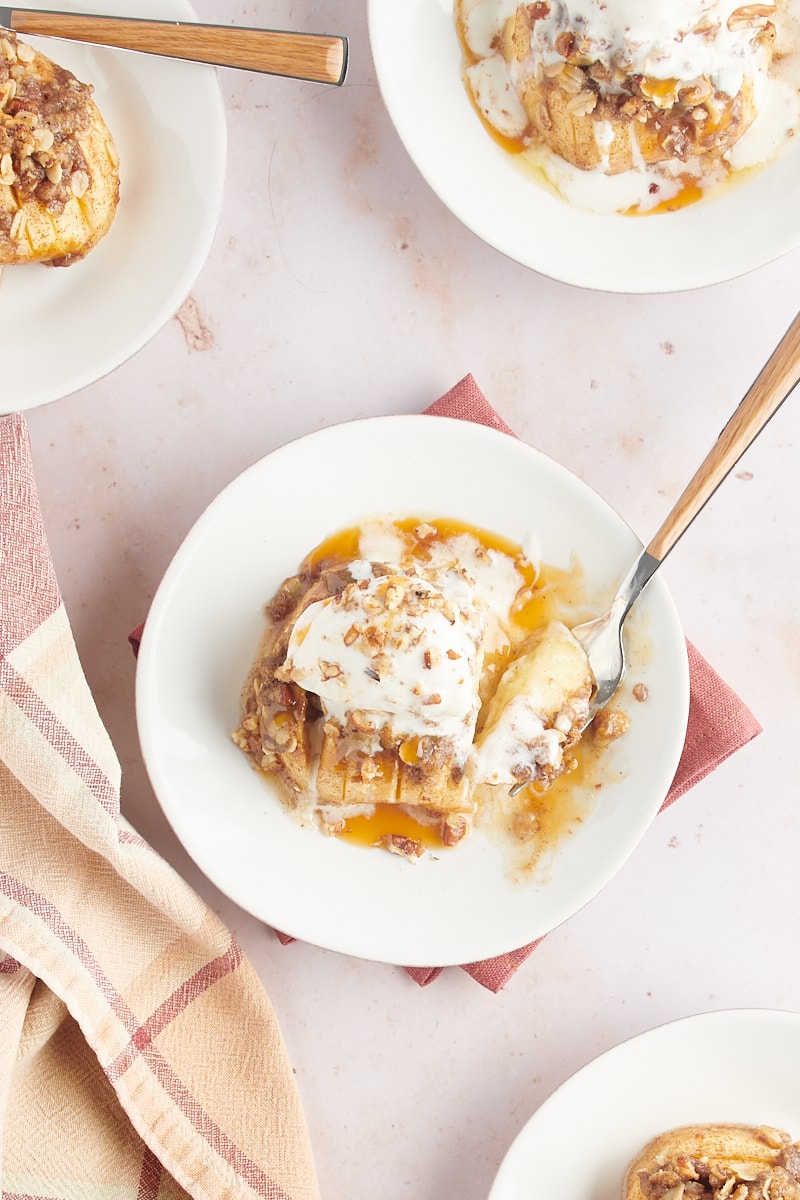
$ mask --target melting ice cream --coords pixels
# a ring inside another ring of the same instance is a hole
[[[483,654],[485,610],[469,577],[457,570],[434,573],[433,580],[392,571],[374,576],[371,563],[355,562],[349,570],[357,577],[337,595],[313,604],[303,612],[292,630],[283,676],[319,697],[327,714],[345,728],[355,712],[362,725],[377,731],[388,725],[394,738],[430,736],[453,737],[460,746],[471,744],[478,710],[478,685]]]
[[[492,130],[526,148],[525,155],[567,199],[584,207],[610,211],[645,210],[718,186],[732,170],[758,165],[775,156],[800,126],[800,62],[797,48],[798,18],[789,0],[768,4],[744,4],[734,0],[547,0],[521,4],[515,0],[457,0],[457,22],[467,55],[466,80],[477,107]]]

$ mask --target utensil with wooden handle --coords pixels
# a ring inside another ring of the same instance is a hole
[[[622,634],[624,623],[634,603],[663,561],[744,453],[800,380],[800,313],[788,330],[654,536],[635,561],[606,612],[597,618],[575,627],[572,632],[585,648],[595,680],[595,689],[588,724],[613,696],[624,676],[625,662]]]
[[[20,35],[52,37],[136,51],[339,86],[345,81],[348,62],[348,41],[346,37],[245,27],[224,26],[5,7],[0,7],[0,25]]]

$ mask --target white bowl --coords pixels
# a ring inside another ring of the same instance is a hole
[[[576,1073],[545,1101],[519,1134],[502,1163],[488,1200],[524,1200],[531,1195],[531,1181],[536,1180],[536,1194],[567,1200],[597,1200],[622,1197],[624,1176],[631,1161],[655,1135],[689,1124],[737,1123],[774,1126],[797,1138],[800,1133],[800,1099],[796,1083],[796,1065],[800,1051],[800,1015],[789,1012],[749,1009],[714,1012],[688,1017],[648,1031],[609,1050]]]
[[[48,56],[94,87],[94,96],[114,138],[120,155],[120,205],[110,231],[85,259],[67,268],[46,268],[37,264],[10,268],[3,272],[0,353],[3,364],[0,412],[22,411],[55,401],[99,380],[140,350],[175,313],[189,293],[210,251],[221,206],[226,168],[226,124],[216,70],[212,66],[50,38],[24,38]],[[190,22],[197,19],[188,0],[139,0],[135,16]],[[123,0],[92,0],[92,4],[46,0],[37,7],[91,11],[117,17],[131,12]]]
[[[443,965],[473,961],[519,948],[550,930],[592,898],[628,858],[664,801],[682,750],[688,710],[688,673],[685,642],[668,591],[656,576],[635,614],[651,649],[636,676],[648,685],[651,699],[638,707],[628,735],[613,747],[616,782],[604,787],[602,804],[560,845],[545,875],[524,886],[511,882],[501,850],[479,832],[452,851],[426,856],[415,864],[302,829],[286,814],[273,788],[255,773],[229,736],[237,724],[240,691],[264,630],[263,605],[311,549],[331,533],[377,514],[451,515],[524,543],[537,535],[545,562],[566,567],[574,553],[598,591],[608,596],[640,547],[635,536],[607,505],[569,472],[515,438],[468,422],[428,416],[381,417],[332,427],[284,446],[251,467],[225,489],[199,519],[170,565],[148,615],[138,662],[136,708],[144,760],[163,810],[188,853],[218,888],[252,914],[287,934],[348,954],[406,965]]]
[[[728,280],[770,262],[800,245],[800,139],[776,161],[711,198],[678,211],[635,218],[591,213],[571,206],[537,185],[487,133],[473,109],[462,80],[461,52],[454,26],[452,0],[414,0],[413,4],[369,0],[369,31],[378,81],[388,112],[407,151],[432,189],[463,224],[492,246],[525,266],[563,282],[608,292],[661,293],[694,288]]]

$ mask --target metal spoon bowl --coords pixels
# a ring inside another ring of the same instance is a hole
[[[800,317],[799,313],[791,325],[650,542],[642,551],[623,580],[608,609],[597,618],[574,627],[572,632],[585,649],[595,682],[587,726],[612,697],[621,683],[625,670],[624,623],[636,600],[673,547],[796,385],[800,379]]]

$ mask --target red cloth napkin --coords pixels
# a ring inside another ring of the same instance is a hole
[[[743,703],[707,662],[692,644],[687,642],[690,683],[690,698],[687,731],[683,752],[673,781],[662,807],[662,811],[762,731],[761,726]],[[426,414],[472,421],[516,436],[489,404],[472,375],[467,375],[448,392],[425,410]],[[541,938],[512,952],[479,962],[463,964],[462,969],[483,986],[495,993],[502,989],[520,966],[541,943]],[[441,975],[443,967],[405,968],[408,974],[423,987]],[[129,636],[136,652],[143,626]],[[277,936],[285,945],[294,940],[278,932]]]
[[[193,890],[125,821],[119,810],[119,764],[89,692],[56,581],[39,509],[24,419],[18,415],[0,419],[0,1194],[7,1200],[37,1197],[58,1200],[112,1195],[119,1200],[186,1200],[319,1200],[314,1164],[295,1078],[276,1016],[258,977],[229,931]]]

